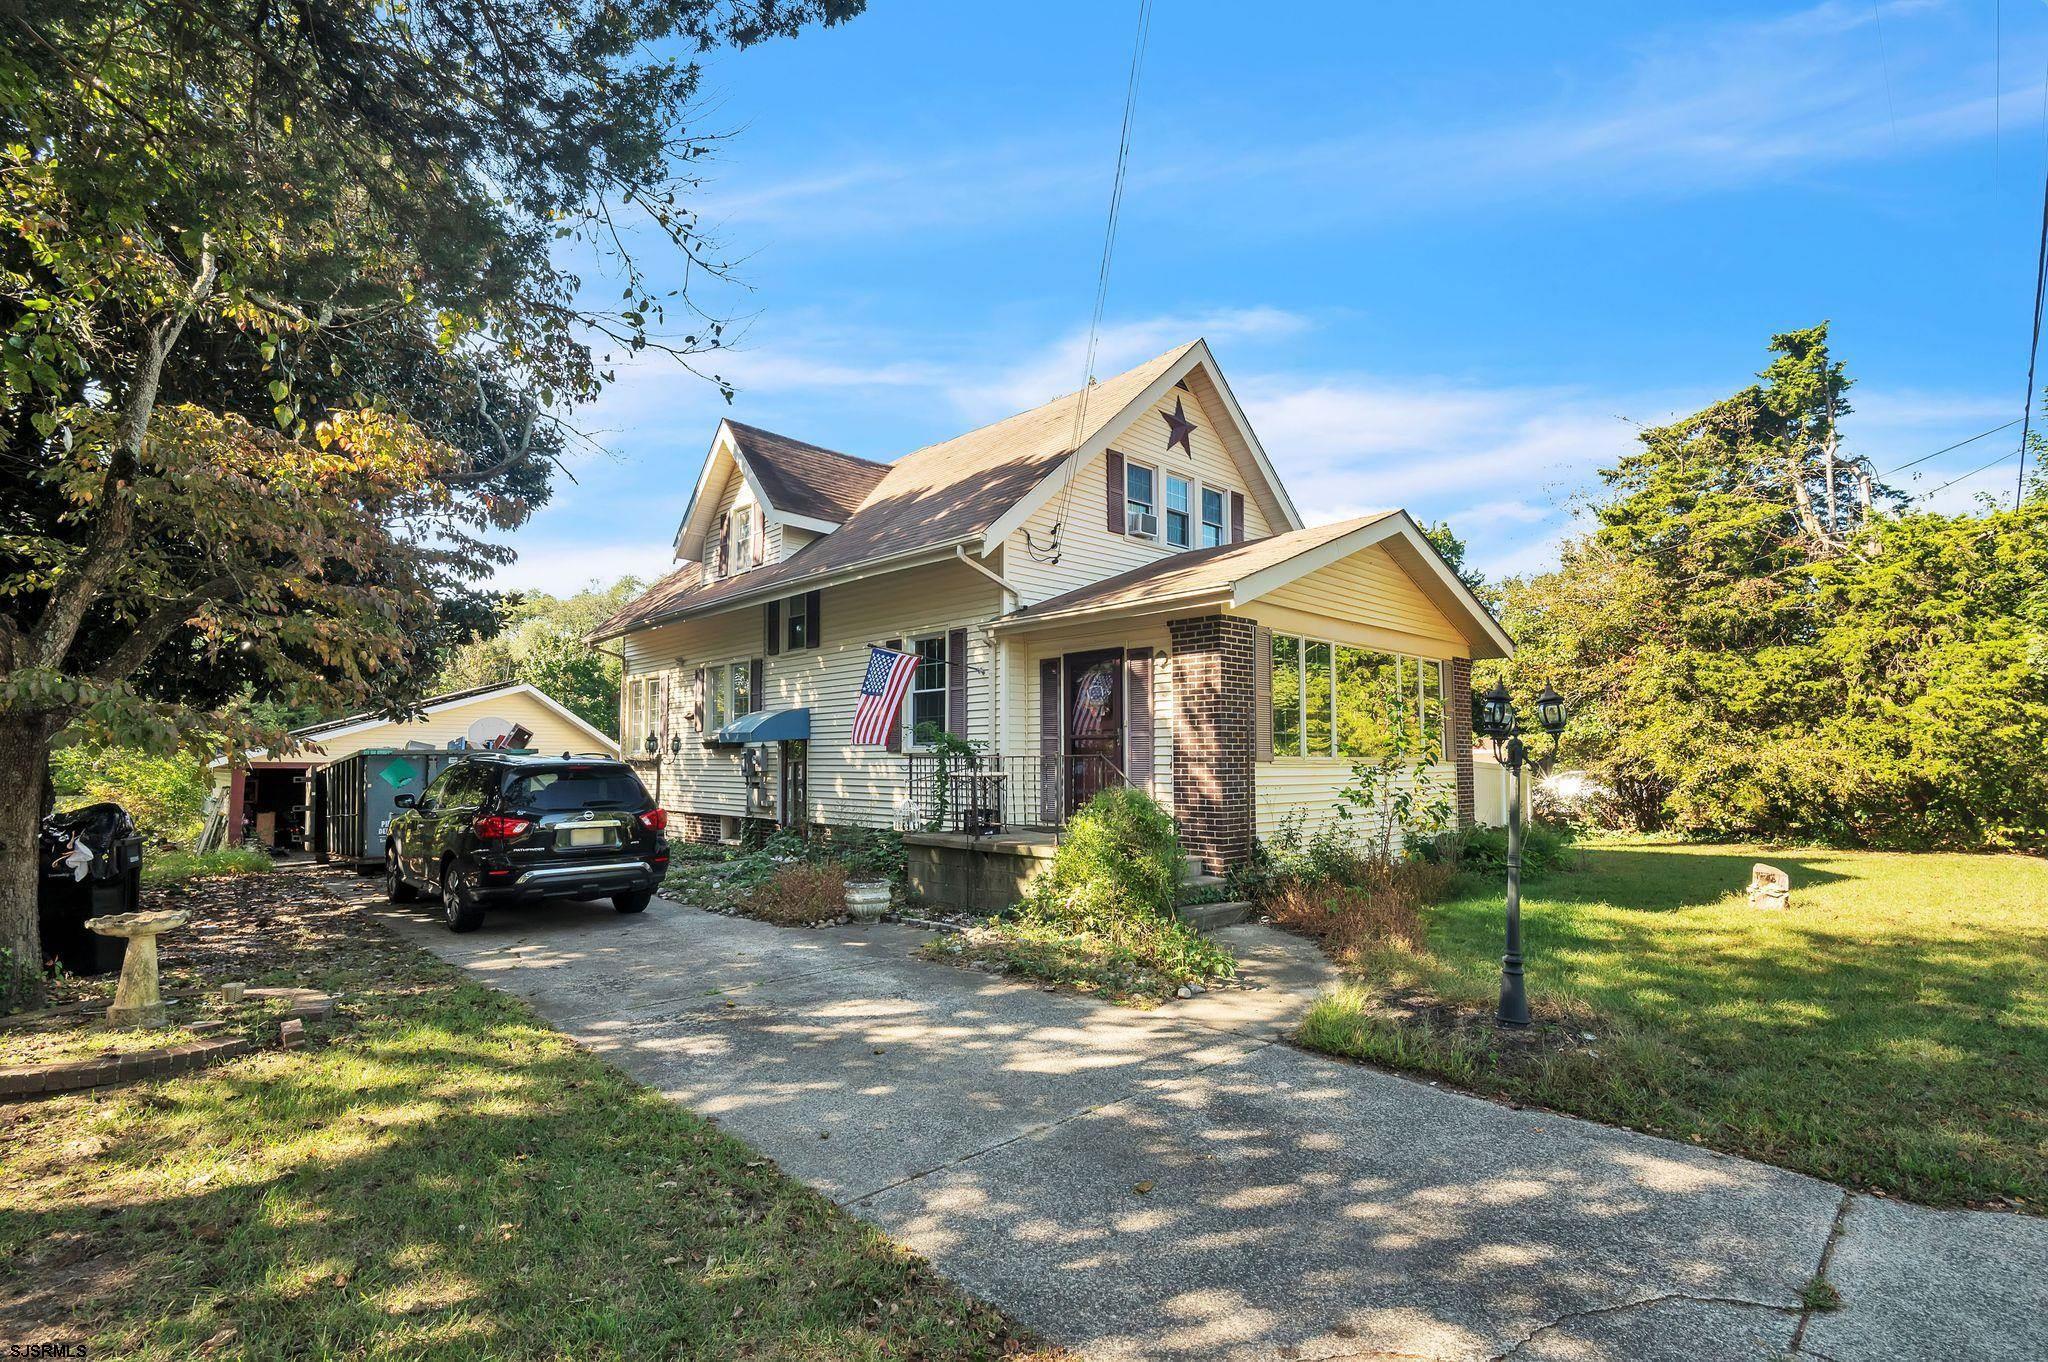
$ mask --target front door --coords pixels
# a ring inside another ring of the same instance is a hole
[[[1100,790],[1123,783],[1122,767],[1124,734],[1123,655],[1121,648],[1069,654],[1064,658],[1066,739],[1065,760],[1066,814],[1070,817]]]

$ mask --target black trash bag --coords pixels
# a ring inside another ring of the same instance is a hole
[[[45,965],[60,964],[69,972],[82,975],[104,973],[120,967],[126,940],[93,933],[83,924],[91,917],[137,911],[140,906],[141,839],[128,813],[116,803],[99,803],[44,817],[39,832],[38,908]],[[75,841],[93,852],[84,878],[78,878],[66,859]]]

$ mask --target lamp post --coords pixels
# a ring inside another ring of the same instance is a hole
[[[1522,774],[1526,751],[1519,734],[1519,725],[1512,699],[1499,681],[1480,700],[1478,727],[1480,734],[1491,741],[1495,755],[1511,775],[1508,804],[1508,841],[1505,945],[1497,1020],[1502,1027],[1523,1028],[1530,1024],[1524,977],[1521,940],[1520,878],[1523,835],[1522,816]],[[1548,684],[1535,702],[1540,727],[1555,740],[1565,727],[1565,707],[1562,699]]]

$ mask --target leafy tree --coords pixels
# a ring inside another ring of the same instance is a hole
[[[562,599],[540,592],[513,595],[502,600],[494,634],[467,642],[452,653],[438,675],[433,690],[450,690],[517,681],[531,684],[608,734],[617,737],[622,664],[616,654],[591,647],[584,639],[642,589],[640,580],[626,576],[607,588],[592,588]]]
[[[1490,595],[1485,577],[1475,569],[1468,568],[1465,563],[1469,546],[1455,533],[1446,520],[1422,526],[1423,533],[1444,561],[1465,585],[1484,600]]]
[[[699,70],[654,44],[743,44],[856,14],[863,0],[308,0],[280,7],[265,0],[25,0],[0,28],[0,373],[0,771],[0,952],[32,965],[35,813],[50,738],[61,729],[147,746],[261,738],[245,707],[205,708],[223,689],[257,682],[288,705],[404,704],[414,676],[452,632],[435,595],[477,579],[494,560],[484,532],[517,526],[543,495],[562,412],[598,392],[612,351],[660,348],[685,363],[719,348],[721,329],[679,290],[658,291],[628,243],[653,241],[691,277],[724,269],[686,201],[709,140],[685,121]],[[620,301],[599,304],[569,258],[606,273]]]
[[[1774,337],[1762,382],[1685,419],[1642,433],[1640,449],[1604,475],[1613,494],[1596,508],[1594,529],[1565,547],[1558,572],[1503,584],[1502,620],[1521,646],[1514,662],[1498,667],[1525,706],[1546,682],[1555,684],[1574,710],[1559,760],[1596,768],[1615,790],[1624,818],[1638,826],[1907,846],[2041,845],[2048,840],[2048,790],[2039,756],[2048,746],[2048,508],[2038,495],[2018,508],[1951,517],[1914,512],[1834,438],[1849,383],[1819,327]]]

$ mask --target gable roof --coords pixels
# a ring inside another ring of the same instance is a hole
[[[701,584],[701,568],[692,563],[662,579],[593,632],[593,642],[635,629],[756,599],[782,595],[838,572],[888,560],[906,559],[976,541],[1067,459],[1068,454],[1121,427],[1130,409],[1178,376],[1174,371],[1206,347],[1195,340],[1089,388],[1079,441],[1074,440],[1078,392],[909,454],[895,462],[838,529],[803,546],[787,560]]]
[[[616,751],[618,742],[530,683],[516,682],[485,685],[429,696],[420,702],[420,715],[432,714],[502,695],[525,694],[607,748]],[[387,724],[402,725],[410,720],[394,719],[368,711],[290,730],[292,737],[311,739],[316,746],[320,738],[334,738],[363,731]]]
[[[773,509],[836,524],[844,523],[889,471],[889,466],[804,442],[728,418],[725,423],[739,452],[754,475],[767,502]]]
[[[996,622],[997,629],[1025,629],[1086,615],[1157,612],[1202,603],[1241,606],[1311,572],[1375,544],[1384,544],[1423,592],[1472,643],[1475,657],[1511,656],[1514,645],[1485,606],[1443,560],[1415,522],[1403,511],[1390,511],[1218,547],[1174,554],[1018,610]]]

